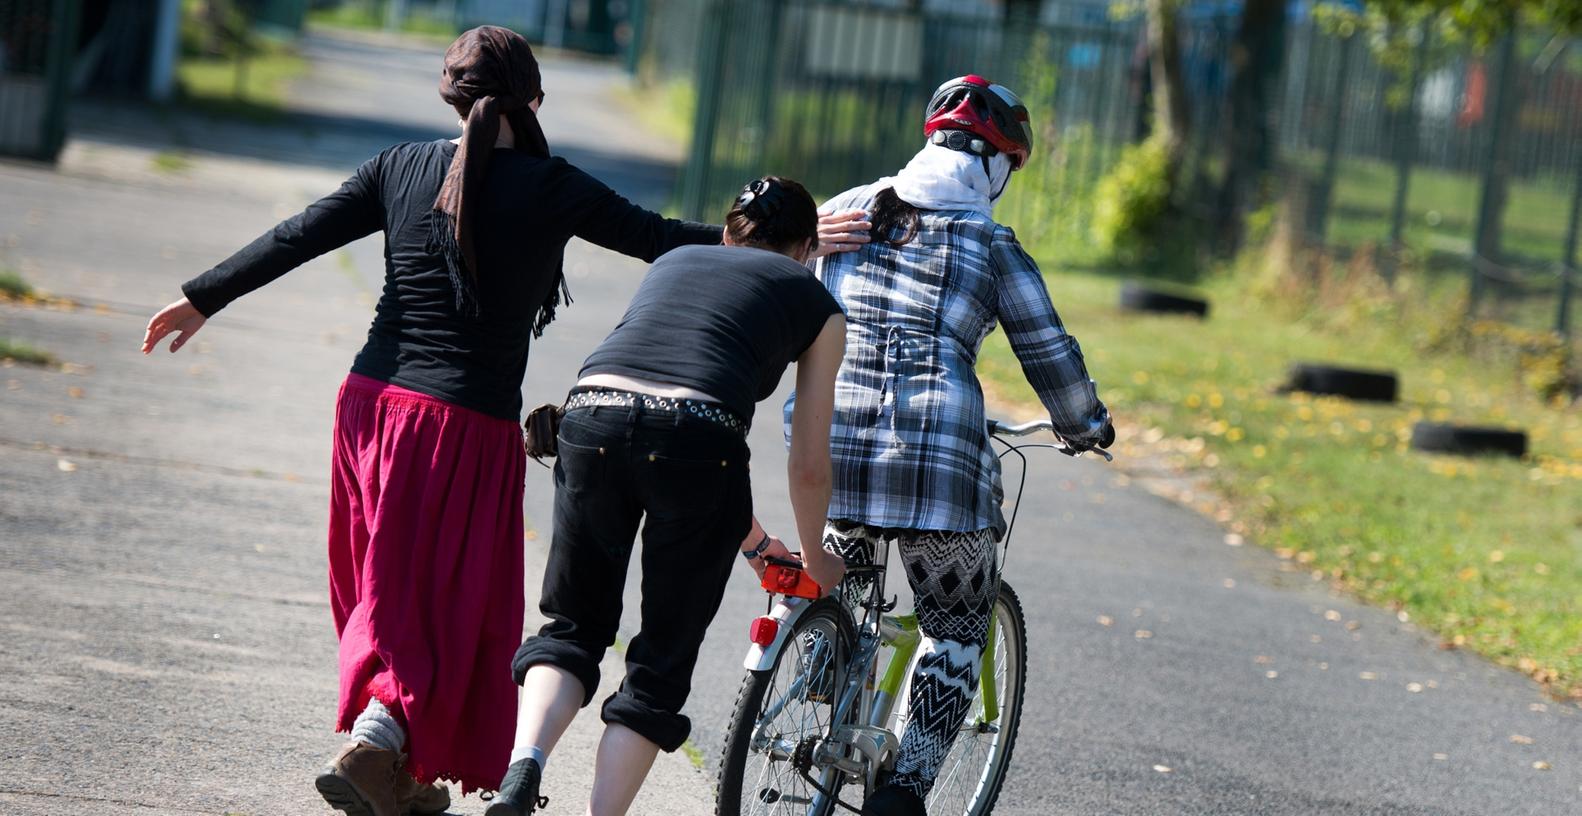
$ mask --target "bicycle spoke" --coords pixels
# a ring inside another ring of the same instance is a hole
[[[810,629],[794,642],[788,642],[786,654],[780,659],[761,704],[744,781],[751,781],[741,789],[740,813],[782,816],[806,813],[817,792],[802,776],[795,761],[799,751],[811,751],[813,741],[829,733],[833,694],[827,678],[835,656],[833,633]]]

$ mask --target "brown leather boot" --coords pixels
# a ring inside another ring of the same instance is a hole
[[[402,764],[402,757],[398,752],[381,749],[359,742],[347,743],[316,780],[316,787],[330,806],[351,816],[404,816],[396,801],[396,783]]]
[[[411,775],[403,770],[398,773],[395,788],[397,806],[401,813],[407,816],[432,816],[445,813],[449,808],[451,801],[447,786],[417,783]]]

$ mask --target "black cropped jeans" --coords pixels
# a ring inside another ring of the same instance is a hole
[[[739,434],[696,416],[622,406],[597,406],[568,411],[560,427],[552,540],[539,607],[550,620],[519,648],[512,666],[519,685],[531,665],[550,664],[572,673],[584,687],[584,706],[591,701],[599,683],[599,663],[617,635],[627,568],[640,524],[643,539],[641,629],[626,651],[627,672],[620,689],[603,703],[603,721],[624,725],[670,752],[681,746],[690,731],[690,721],[679,713],[689,694],[692,673],[705,632],[718,609],[741,542],[750,528],[752,513],[747,444]]]

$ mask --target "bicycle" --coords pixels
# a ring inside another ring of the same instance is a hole
[[[752,622],[745,676],[736,701],[718,769],[716,816],[787,814],[830,816],[838,806],[855,813],[861,809],[840,798],[841,788],[860,784],[863,796],[873,789],[879,772],[892,769],[909,710],[908,690],[921,636],[915,615],[893,615],[897,600],[884,600],[887,552],[878,552],[872,565],[850,565],[839,595],[818,598],[816,591],[797,596],[801,562],[773,559],[764,584],[771,589],[768,612]],[[1075,457],[1091,449],[1110,462],[1109,453],[1056,438],[1058,444],[1014,444],[1006,439],[1053,428],[1049,420],[1012,425],[989,419],[990,438],[1004,447],[999,458],[1015,453],[1022,461],[1021,478],[1002,546],[998,587],[975,699],[927,800],[930,814],[980,816],[990,813],[1003,785],[1016,740],[1026,682],[1026,627],[1018,595],[1003,579],[1004,558],[1026,483],[1026,448],[1053,448]],[[882,650],[895,652],[880,672]]]

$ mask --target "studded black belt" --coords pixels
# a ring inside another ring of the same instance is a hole
[[[568,412],[582,408],[602,406],[623,407],[641,406],[644,410],[692,416],[719,425],[745,437],[750,427],[748,423],[717,403],[683,398],[669,397],[599,387],[589,388],[583,387],[572,391],[562,408]]]

